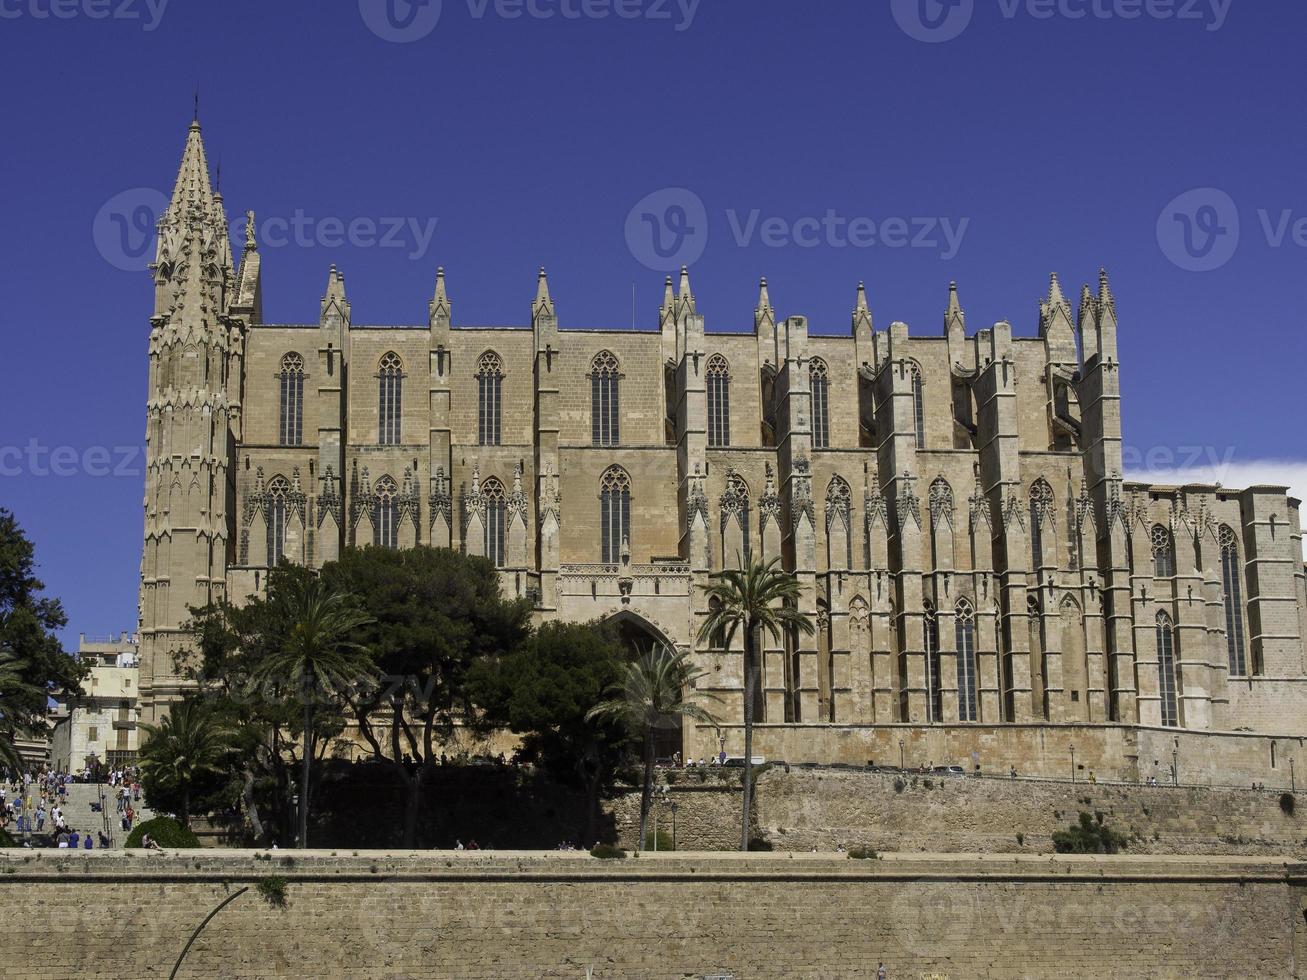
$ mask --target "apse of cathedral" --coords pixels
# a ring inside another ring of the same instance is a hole
[[[764,279],[750,323],[706,326],[685,271],[667,280],[655,330],[567,330],[543,269],[522,327],[454,326],[454,283],[437,269],[425,319],[412,327],[376,327],[354,316],[341,270],[328,271],[317,323],[269,324],[261,316],[261,262],[251,214],[240,256],[234,256],[223,198],[212,189],[199,123],[191,125],[171,203],[160,221],[149,351],[148,452],[141,593],[142,699],[151,721],[185,688],[172,656],[188,646],[188,606],[258,593],[270,567],[283,560],[319,568],[349,547],[450,547],[494,561],[505,593],[531,599],[538,620],[614,620],[651,640],[693,651],[707,689],[722,697],[723,728],[684,733],[692,757],[736,741],[742,713],[742,648],[697,641],[710,575],[753,559],[777,560],[798,578],[816,633],[766,640],[760,661],[759,744],[773,756],[821,761],[900,757],[904,738],[934,737],[936,757],[974,758],[995,740],[1027,746],[1060,728],[1094,740],[1101,765],[1144,764],[1141,743],[1190,732],[1307,735],[1307,606],[1298,504],[1282,487],[1152,486],[1123,479],[1117,306],[1106,271],[1072,301],[1052,277],[1033,334],[1018,336],[1007,322],[969,329],[956,286],[941,294],[943,325],[929,332],[875,324],[866,289],[857,285],[847,333],[813,334],[804,316],[777,317]]]

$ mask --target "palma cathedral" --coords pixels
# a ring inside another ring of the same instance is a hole
[[[1123,478],[1118,307],[1106,271],[1071,297],[1053,275],[1027,335],[1006,322],[970,328],[956,286],[941,290],[942,323],[924,332],[897,321],[878,328],[866,289],[853,289],[851,323],[837,332],[813,331],[803,315],[777,316],[765,279],[754,309],[708,330],[685,269],[668,281],[651,329],[563,329],[564,309],[542,268],[520,326],[455,325],[456,280],[436,268],[427,313],[413,326],[376,326],[354,316],[342,270],[327,270],[316,323],[265,323],[261,307],[261,260],[252,213],[235,256],[223,197],[212,189],[199,122],[191,124],[171,201],[159,222],[150,336],[144,538],[140,600],[143,715],[153,721],[186,689],[173,656],[189,648],[188,606],[258,594],[270,567],[285,560],[319,568],[349,547],[449,547],[493,561],[506,594],[531,600],[537,620],[616,621],[625,631],[692,652],[723,723],[677,733],[688,757],[742,751],[742,649],[698,640],[711,575],[751,559],[777,560],[798,579],[816,633],[764,640],[755,750],[772,759],[1066,772],[1065,765],[1136,779],[1172,766],[1191,778],[1259,775],[1282,766],[1307,734],[1307,599],[1298,504],[1283,487],[1152,486]]]

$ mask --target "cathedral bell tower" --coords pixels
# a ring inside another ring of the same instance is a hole
[[[184,685],[173,656],[191,645],[185,629],[191,608],[223,597],[230,542],[229,519],[234,499],[231,464],[240,421],[239,397],[245,321],[227,317],[236,290],[228,228],[221,195],[212,188],[199,122],[190,125],[177,181],[168,207],[159,220],[156,262],[151,266],[156,294],[149,341],[144,539],[140,599],[141,668],[140,689],[144,721],[155,722],[182,693]]]

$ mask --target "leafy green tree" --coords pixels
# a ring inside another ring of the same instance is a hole
[[[1079,815],[1078,823],[1074,824],[1067,830],[1054,832],[1052,837],[1056,853],[1091,854],[1114,854],[1128,847],[1129,838],[1105,825],[1103,813],[1090,814],[1082,811]]]
[[[141,724],[146,737],[140,753],[142,779],[148,798],[154,807],[174,809],[181,825],[188,828],[194,799],[216,791],[227,769],[228,758],[233,749],[233,733],[216,713],[197,696],[192,695],[171,706],[168,714],[159,725]]]
[[[530,603],[507,599],[500,593],[499,574],[490,561],[444,549],[424,547],[396,550],[371,547],[346,550],[338,561],[323,568],[323,581],[355,595],[371,620],[358,631],[358,640],[370,650],[381,683],[353,691],[347,699],[361,737],[378,762],[387,763],[406,791],[404,841],[407,848],[416,846],[423,785],[458,726],[472,717],[467,674],[477,661],[514,655],[529,636]]]
[[[485,658],[473,664],[468,674],[469,696],[481,708],[481,724],[510,730],[523,738],[518,757],[537,764],[562,783],[581,787],[586,793],[587,809],[580,839],[589,843],[596,838],[600,799],[626,755],[630,734],[617,718],[590,718],[588,712],[623,675],[626,654],[613,632],[598,625],[552,622],[544,623],[526,643],[500,657]]]
[[[9,651],[0,649],[0,721],[21,717],[23,703],[34,698],[44,698],[44,691],[25,680],[27,664]],[[16,721],[0,732],[0,764],[19,770],[24,767],[14,741],[16,735],[29,734],[30,728]]]
[[[0,744],[7,744],[12,751],[15,736],[44,730],[48,698],[66,699],[81,693],[80,683],[88,674],[88,667],[65,653],[56,632],[66,625],[66,617],[59,600],[42,595],[45,586],[35,575],[34,548],[10,511],[0,508],[0,650],[9,651],[8,689],[0,717]]]
[[[742,631],[744,642],[744,724],[745,730],[742,827],[740,850],[748,850],[753,784],[752,768],[754,718],[758,679],[757,657],[759,642],[764,634],[777,642],[788,632],[815,633],[813,618],[797,609],[802,590],[795,576],[782,570],[778,558],[766,562],[751,558],[742,569],[730,569],[715,574],[713,582],[706,589],[710,612],[701,627],[699,640],[706,643],[717,637],[722,645],[729,647],[736,634]]]
[[[299,848],[307,847],[311,766],[316,736],[314,721],[320,702],[331,706],[374,671],[367,648],[358,641],[363,629],[372,622],[351,594],[334,589],[326,580],[310,574],[280,576],[270,580],[268,602],[273,608],[273,616],[289,628],[277,638],[277,647],[255,669],[254,678],[298,690],[303,714],[299,806]]]
[[[587,719],[609,718],[622,721],[641,736],[644,770],[640,817],[639,840],[645,842],[648,817],[652,797],[656,734],[659,729],[671,726],[681,719],[689,719],[707,725],[717,725],[717,718],[698,702],[702,700],[718,700],[716,696],[694,691],[695,682],[706,673],[689,662],[688,655],[659,644],[626,665],[621,679],[609,688],[615,696],[598,704],[587,711]]]

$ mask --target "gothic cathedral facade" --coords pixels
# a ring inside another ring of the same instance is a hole
[[[758,707],[761,750],[798,762],[902,757],[905,737],[959,759],[997,743],[1023,758],[1053,725],[1084,733],[1109,772],[1144,756],[1139,732],[1307,734],[1307,601],[1298,504],[1283,487],[1149,486],[1123,480],[1117,308],[1106,274],[1072,306],[1053,277],[1034,336],[1016,337],[1007,322],[969,333],[956,289],[950,288],[941,332],[919,336],[897,321],[877,331],[862,285],[844,335],[813,334],[804,316],[777,319],[764,281],[748,330],[707,332],[686,273],[667,281],[657,330],[564,330],[542,269],[526,328],[455,326],[444,273],[438,269],[425,324],[384,328],[354,322],[342,272],[330,269],[316,324],[263,323],[260,258],[251,215],[239,264],[234,260],[222,196],[212,190],[199,123],[191,126],[171,203],[160,221],[149,351],[148,465],[140,604],[144,717],[153,721],[184,689],[173,655],[188,648],[188,606],[256,593],[268,568],[281,560],[319,567],[352,546],[456,548],[494,561],[506,593],[531,598],[539,619],[620,620],[651,638],[693,651],[728,720],[720,730],[686,732],[685,751],[695,757],[740,744],[742,651],[697,641],[709,575],[751,558],[778,559],[797,576],[817,633],[765,642]]]

